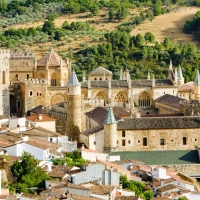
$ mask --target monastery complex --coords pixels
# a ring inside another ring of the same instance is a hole
[[[184,78],[180,65],[177,69],[173,69],[172,61],[170,61],[168,72],[166,79],[158,79],[153,75],[147,74],[146,80],[132,80],[128,70],[120,70],[120,80],[112,80],[112,72],[100,66],[88,73],[87,81],[85,76],[82,82],[78,81],[76,74],[71,68],[71,64],[70,60],[65,61],[51,48],[49,52],[37,61],[32,52],[15,52],[5,49],[0,49],[0,61],[1,65],[0,78],[1,86],[0,115],[14,117],[18,117],[37,114],[44,114],[48,115],[56,120],[56,131],[64,135],[67,135],[69,139],[83,142],[88,148],[102,152],[113,151],[185,150],[194,149],[200,145],[200,137],[199,133],[200,127],[199,107],[200,93],[200,77],[198,69],[194,82],[184,83]]]

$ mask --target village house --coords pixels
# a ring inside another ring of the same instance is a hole
[[[22,155],[24,151],[29,153],[33,155],[36,159],[41,160],[47,160],[53,157],[60,157],[62,156],[61,149],[61,145],[46,141],[27,136],[24,136],[24,137],[18,134],[9,132],[7,132],[5,133],[0,135],[0,148],[4,150],[8,153],[9,156],[20,156]]]

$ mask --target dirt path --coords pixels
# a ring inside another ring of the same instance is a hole
[[[200,43],[196,41],[194,41],[193,36],[194,35],[188,34],[183,34],[182,28],[183,29],[184,22],[188,19],[192,19],[197,11],[200,10],[200,8],[196,7],[183,7],[181,8],[175,12],[173,12],[158,16],[151,22],[149,20],[138,26],[131,32],[131,35],[136,35],[139,33],[143,35],[147,32],[152,32],[155,37],[157,41],[162,42],[165,37],[169,37],[171,41],[176,41],[181,43],[185,43],[194,42],[196,43],[198,47],[200,47]]]

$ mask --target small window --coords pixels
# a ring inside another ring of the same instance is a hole
[[[68,93],[69,91],[69,86],[68,88]]]
[[[117,139],[116,144],[118,144],[118,140]]]
[[[31,97],[33,94],[31,90],[29,94],[30,94]]]
[[[99,78],[99,80],[102,80],[102,78]]]
[[[125,131],[122,131],[122,137],[125,137]]]
[[[38,97],[38,93],[37,91],[37,95]]]
[[[53,138],[50,138],[50,142],[54,141],[53,140]]]
[[[128,144],[131,144],[131,140],[128,140]]]
[[[123,146],[127,145],[124,143],[126,143],[125,140],[122,140],[122,146]]]
[[[187,145],[187,137],[183,137],[183,145]]]
[[[160,145],[164,145],[165,141],[164,139],[160,139]]]
[[[29,74],[27,74],[27,79],[29,79]]]
[[[41,96],[42,96],[41,92],[40,95]]]
[[[94,145],[96,145],[96,141],[94,141]]]
[[[147,137],[143,138],[143,146],[147,146],[147,138],[145,138]]]
[[[19,100],[17,103],[17,108],[20,109],[21,105]]]

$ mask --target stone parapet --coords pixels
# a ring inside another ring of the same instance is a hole
[[[37,79],[31,78],[33,79],[27,79],[29,80],[25,79],[23,83],[22,81],[22,84],[29,85],[42,84],[46,85],[47,83],[48,85],[48,81],[44,79]]]

